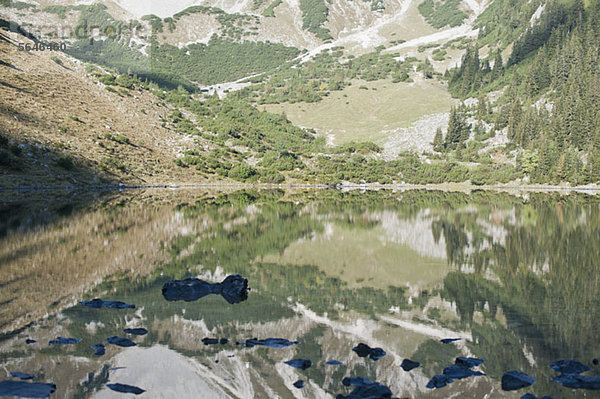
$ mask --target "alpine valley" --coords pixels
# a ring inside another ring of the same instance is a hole
[[[135,185],[216,183],[419,185],[596,185],[600,180],[600,2],[596,0],[325,0],[111,1],[0,0],[0,187],[44,187],[131,184]]]

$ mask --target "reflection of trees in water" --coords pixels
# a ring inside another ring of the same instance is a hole
[[[459,269],[445,277],[442,297],[455,303],[462,322],[471,326],[478,351],[487,352],[477,354],[494,361],[486,361],[486,369],[493,375],[518,366],[524,369],[532,369],[523,352],[526,346],[541,368],[560,357],[578,358],[587,363],[600,348],[597,337],[600,326],[597,316],[600,312],[600,209],[597,203],[588,201],[585,197],[556,197],[545,194],[532,196],[528,202],[515,205],[515,221],[508,218],[495,221],[504,229],[503,240],[495,240],[478,220],[477,214],[450,213],[443,215],[433,224],[434,234],[443,235],[447,244],[448,259]],[[497,308],[501,308],[506,318],[506,327],[496,321]],[[500,281],[492,281],[484,277],[491,271]],[[474,322],[475,311],[483,315],[483,322]],[[487,218],[492,212],[492,207],[485,207],[482,214]]]

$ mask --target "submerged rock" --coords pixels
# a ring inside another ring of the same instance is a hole
[[[335,360],[330,360],[325,362],[325,365],[342,365],[343,363],[339,361]]]
[[[373,360],[378,360],[384,357],[387,353],[381,348],[372,348],[364,343],[360,343],[352,349],[360,357],[365,357],[369,356]]]
[[[513,371],[505,372],[502,377],[501,383],[503,391],[508,391],[517,390],[526,387],[530,386],[535,383],[536,379],[528,375],[518,371],[514,370]]]
[[[135,308],[135,305],[131,304],[127,304],[123,302],[119,301],[105,301],[98,298],[92,299],[94,300],[82,301],[78,304],[85,306],[95,308],[103,308],[101,307],[117,309]]]
[[[552,381],[556,382],[566,387],[574,389],[600,390],[600,376],[585,376],[578,374],[562,374],[552,378]]]
[[[107,384],[107,387],[114,391],[124,393],[132,393],[136,395],[137,395],[141,394],[145,392],[145,390],[138,387],[119,383],[113,383],[111,384]]]
[[[36,378],[36,376],[35,375],[21,372],[12,372],[10,373],[13,378],[17,378],[23,380],[27,380]]]
[[[460,341],[462,339],[460,338],[444,338],[446,339],[442,339],[439,341],[445,344],[448,344],[456,341]]]
[[[72,338],[58,337],[54,340],[49,341],[49,345],[58,345],[56,344],[63,345],[70,345],[79,343],[82,340],[79,338]]]
[[[112,344],[123,347],[129,347],[136,346],[136,343],[127,338],[126,338],[114,336],[106,339],[105,342],[109,344]]]
[[[0,397],[13,397],[13,396],[29,398],[46,398],[50,396],[50,394],[56,391],[56,385],[49,383],[34,383],[22,381],[15,381],[8,380],[0,382]]]
[[[409,359],[404,359],[401,365],[401,367],[405,372],[411,371],[411,370],[420,366],[420,363],[418,362],[413,361]]]
[[[455,359],[455,364],[464,366],[469,368],[476,367],[484,363],[485,361],[483,358],[465,357],[460,356]]]
[[[259,340],[255,338],[253,339],[249,339],[244,342],[237,342],[238,345],[243,345],[247,347],[262,346],[279,349],[288,347],[290,346],[299,344],[299,341],[290,341],[286,339],[280,338],[270,338]]]
[[[524,395],[519,399],[553,399],[553,398],[549,396],[545,396],[538,398],[534,395],[530,393],[528,393]]]
[[[453,382],[453,379],[446,375],[440,374],[441,375],[436,375],[430,380],[426,386],[426,388],[431,389],[438,388],[442,388]]]
[[[575,360],[558,360],[549,365],[549,366],[553,371],[558,372],[564,374],[579,374],[589,370],[591,368]]]
[[[297,368],[302,370],[306,370],[312,366],[312,362],[310,360],[304,359],[294,359],[284,362],[284,363],[292,367]]]
[[[373,382],[366,378],[362,377],[347,377],[342,380],[342,384],[345,386],[355,386],[354,390],[347,396],[341,395],[337,395],[336,399],[386,399],[392,397],[392,391],[386,386],[377,382]]]
[[[124,332],[129,334],[136,335],[140,336],[145,335],[148,333],[148,330],[144,328],[127,328],[123,330]]]
[[[595,358],[592,360],[592,364],[595,365],[599,365],[600,363],[599,359]]]
[[[297,381],[293,384],[296,388],[300,389],[304,387],[304,382],[303,380],[299,380]]]
[[[219,339],[215,338],[208,338],[206,337],[201,340],[204,344],[205,345],[214,345],[219,344],[224,345],[228,343],[229,341],[228,339],[224,338]]]
[[[105,346],[102,344],[95,344],[91,346],[93,348],[95,352],[94,353],[95,356],[101,356],[105,354]]]
[[[461,364],[454,364],[443,369],[443,374],[453,379],[462,379],[467,378],[473,376],[484,376],[485,374],[481,372],[472,370],[468,367]]]
[[[37,342],[37,341],[33,339],[28,338],[25,340],[26,344],[32,344]]]
[[[163,297],[169,301],[177,301],[182,300],[188,302],[195,301],[205,296],[212,294],[220,294],[228,303],[233,304],[239,303],[248,299],[248,280],[239,275],[230,275],[222,283],[211,283],[195,278],[189,278],[182,280],[175,280],[169,281],[163,285],[162,290]]]

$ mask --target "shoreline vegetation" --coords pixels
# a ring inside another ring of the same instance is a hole
[[[481,191],[514,192],[584,192],[592,194],[600,193],[600,186],[595,184],[574,186],[566,185],[524,184],[515,183],[482,185],[476,185],[468,182],[458,183],[423,184],[387,184],[371,183],[359,184],[344,182],[336,184],[320,184],[298,183],[280,184],[258,183],[244,183],[212,182],[210,183],[172,183],[143,185],[119,184],[84,186],[36,186],[0,187],[0,193],[57,191],[82,191],[86,192],[97,191],[111,191],[161,189],[172,190],[209,189],[215,189],[216,191],[233,189],[238,190],[252,189],[263,190],[277,189],[282,190],[303,190],[307,189],[324,190],[355,191],[353,190],[376,191],[382,190],[409,191],[423,190],[434,191],[461,192]]]

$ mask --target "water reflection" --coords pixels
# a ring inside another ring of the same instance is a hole
[[[481,192],[470,194],[435,192],[373,193],[249,191],[221,194],[174,191],[132,193],[100,199],[29,228],[7,226],[0,243],[0,326],[6,333],[0,340],[0,361],[8,379],[11,371],[35,374],[38,381],[57,384],[56,397],[114,397],[107,383],[131,385],[147,391],[139,397],[304,397],[327,398],[350,394],[358,385],[343,385],[345,377],[362,377],[389,387],[394,396],[444,398],[449,396],[517,398],[529,391],[538,396],[584,397],[584,392],[567,389],[550,380],[558,374],[547,366],[558,359],[577,359],[591,369],[583,374],[595,375],[599,370],[592,360],[600,356],[598,340],[600,233],[600,206],[595,199],[583,196],[531,195],[526,198]],[[193,277],[216,284],[238,274],[247,280],[251,289],[245,301],[228,301],[221,295],[207,295],[193,302],[167,302],[161,292],[166,282]],[[429,380],[461,357],[486,358],[469,376],[440,389],[426,389]],[[502,392],[500,381],[504,371],[517,370],[537,378],[534,386],[514,392]],[[106,344],[104,355],[94,356],[95,346],[109,338],[123,336],[123,329],[147,329],[149,334],[126,337],[137,345],[126,348]],[[136,304],[134,309],[77,306],[77,302],[94,298]],[[362,343],[385,352],[384,357],[359,357],[352,349]],[[280,338],[299,344],[276,347],[235,344],[271,339]],[[76,345],[46,345],[58,336],[82,338]],[[296,369],[284,363],[293,359],[311,360],[311,367]],[[406,358],[420,365],[405,372]],[[447,345],[439,341],[446,338],[461,338]],[[303,389],[293,386],[302,379]]]

